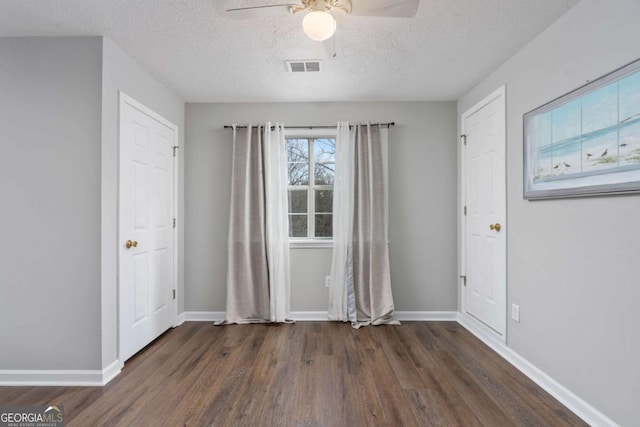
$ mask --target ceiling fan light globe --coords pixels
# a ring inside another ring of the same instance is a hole
[[[305,16],[302,23],[305,34],[314,41],[323,41],[331,37],[336,32],[336,22],[334,17],[327,12],[321,11],[312,11]]]

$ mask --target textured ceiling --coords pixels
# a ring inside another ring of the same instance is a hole
[[[336,33],[337,58],[328,59],[322,44],[308,39],[301,30],[302,16],[286,16],[240,21],[229,19],[224,7],[283,3],[276,0],[0,0],[0,36],[37,36],[104,35],[112,40],[179,96],[189,102],[299,101],[456,100],[575,4],[579,0],[421,0],[416,17],[407,19],[336,15],[338,29]],[[317,74],[289,74],[284,61],[289,59],[323,59],[322,72]]]

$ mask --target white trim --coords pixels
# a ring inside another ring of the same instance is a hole
[[[396,311],[395,314],[396,318],[400,321],[457,321],[457,312],[453,311]]]
[[[106,385],[108,383],[119,374],[124,366],[124,363],[119,360],[116,360],[108,366],[102,370],[102,385]]]
[[[459,139],[455,142],[460,145],[460,165],[459,174],[460,190],[459,223],[460,229],[459,242],[460,253],[459,276],[466,276],[466,251],[466,217],[464,210],[467,204],[466,201],[467,193],[466,184],[466,156],[465,151],[466,145]],[[461,135],[466,135],[466,121],[471,116],[490,103],[497,99],[502,98],[502,111],[504,116],[505,122],[504,136],[505,150],[504,154],[506,163],[507,150],[506,119],[506,86],[504,84],[468,109],[460,115],[460,125]],[[504,293],[504,317],[501,326],[505,335],[507,331],[507,313],[508,299],[507,290],[506,259],[507,253],[505,249]],[[464,278],[460,277],[458,278],[460,297],[460,308],[462,312],[466,312],[466,290]],[[506,201],[506,184],[505,185],[505,201],[504,218],[503,223],[508,224]],[[505,237],[505,243],[507,230],[505,229],[502,233]],[[504,179],[506,183],[506,167]]]
[[[193,311],[191,312],[187,311],[180,314],[179,317],[181,319],[180,324],[186,321],[221,321],[225,319],[225,311]],[[292,320],[301,321],[328,321],[328,311],[303,311],[301,312],[292,312],[291,314]]]
[[[501,345],[506,346],[506,336],[502,336],[494,330],[474,317],[465,312],[457,312],[457,321],[468,330],[478,337],[484,342],[490,341],[496,345]]]
[[[118,91],[120,99],[120,104],[124,103],[128,104],[154,119],[162,124],[178,133],[178,126],[174,124],[170,121],[133,98],[122,91]]]
[[[185,321],[221,321],[225,319],[225,311],[194,311],[190,312],[185,310],[181,315]]]
[[[474,319],[470,316],[462,313],[458,313],[457,322],[474,335],[507,361],[574,413],[588,424],[594,427],[601,426],[619,427],[619,425],[565,387],[543,371],[511,349],[505,343],[486,331],[486,328],[480,328],[474,324]]]
[[[331,138],[335,138],[337,134],[337,127],[323,128],[324,127],[314,128],[288,128],[284,124],[284,132],[285,138],[324,138],[322,137]]]
[[[290,249],[333,249],[333,240],[324,240],[316,239],[318,240],[310,239],[299,240],[289,239],[289,245]]]
[[[173,131],[174,139],[173,144],[179,151],[179,127],[138,101],[121,91],[118,91],[118,159],[122,149],[122,122],[123,106],[127,104],[155,120]],[[173,304],[172,310],[173,320],[171,323],[174,327],[178,325],[178,297],[179,237],[178,232],[179,226],[173,227],[173,243],[174,247],[173,254],[173,267],[172,288],[176,294],[176,298],[172,300]],[[117,301],[118,313],[117,317],[118,325],[118,352],[118,359],[123,361],[122,330],[123,326],[121,320],[121,297],[122,293],[120,288],[121,284],[120,277],[120,249],[117,252],[117,284],[118,294]],[[173,160],[173,197],[173,216],[179,225],[179,164],[177,154]],[[118,200],[116,242],[122,241],[120,234],[122,192],[121,171],[120,158],[118,161]]]
[[[0,386],[104,386],[120,373],[123,365],[118,359],[102,370],[0,370]]]
[[[183,312],[179,314],[176,319],[176,327],[181,325],[185,322],[186,318],[186,312]]]
[[[102,378],[102,371],[98,370],[0,370],[0,386],[99,386],[103,385]]]
[[[173,230],[173,246],[174,250],[173,257],[173,290],[175,293],[174,303],[172,308],[174,321],[173,324],[174,327],[178,325],[179,278],[179,254],[180,244],[179,227],[181,219],[179,214],[180,208],[180,201],[179,158],[181,148],[179,144],[179,129],[177,125],[171,125],[174,132],[173,152],[174,150],[173,163],[173,216],[175,223]]]
[[[451,311],[398,311],[394,314],[399,321],[458,321],[457,312]],[[205,311],[191,312],[187,311],[180,314],[178,324],[182,324],[185,321],[219,321],[225,319],[225,312],[211,311]],[[290,318],[295,321],[329,321],[328,315],[328,311],[293,311]]]
[[[328,315],[328,311],[296,311],[291,313],[292,320],[299,321],[329,321]]]

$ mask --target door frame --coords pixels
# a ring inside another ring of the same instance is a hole
[[[179,127],[132,97],[121,91],[118,91],[118,201],[116,234],[117,248],[117,308],[117,337],[118,359],[122,365],[125,361],[122,351],[122,341],[123,335],[122,331],[121,312],[122,282],[120,278],[120,250],[121,240],[120,233],[122,198],[121,179],[121,157],[123,137],[122,117],[125,105],[129,105],[155,120],[171,129],[174,135],[173,145],[174,149],[173,164],[173,217],[176,221],[176,225],[173,229],[173,263],[172,286],[176,294],[171,310],[173,327],[178,326],[178,315],[177,311],[179,294],[178,293],[179,237],[177,224],[179,223],[179,176],[178,172],[179,132]]]
[[[502,335],[467,313],[466,308],[466,287],[465,283],[467,254],[466,239],[466,215],[464,211],[466,204],[466,147],[465,143],[466,125],[468,118],[490,103],[497,99],[502,99],[502,106],[505,118],[504,140],[505,146],[504,156],[505,166],[505,191],[503,196],[505,201],[504,224],[508,225],[507,192],[507,174],[506,163],[507,157],[506,118],[506,85],[503,85],[465,111],[460,116],[461,135],[460,140],[460,167],[459,171],[461,204],[459,225],[460,229],[459,243],[460,247],[459,285],[460,295],[460,314],[465,320],[502,343],[506,343],[507,329],[508,298],[507,273],[507,238],[508,226],[503,230],[505,234],[505,252],[504,291],[503,324],[504,335]]]

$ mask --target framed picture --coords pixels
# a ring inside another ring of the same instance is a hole
[[[530,200],[563,197],[586,196],[601,194],[639,192],[640,188],[640,60],[637,60],[525,114],[524,119],[524,198]]]

